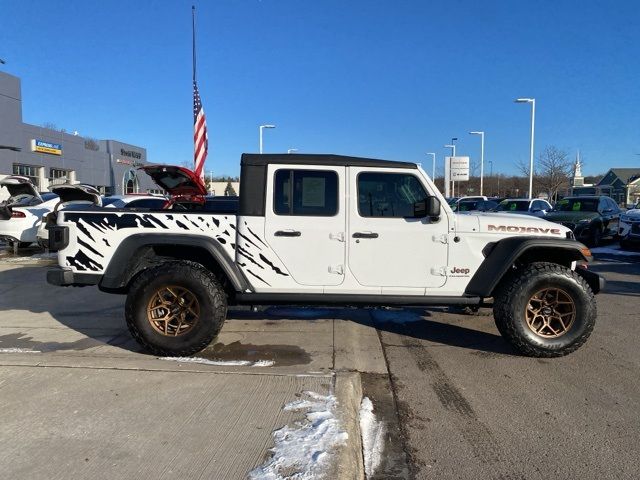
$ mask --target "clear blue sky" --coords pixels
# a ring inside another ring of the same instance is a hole
[[[198,81],[208,122],[210,146],[207,169],[219,174],[238,174],[240,153],[258,151],[258,124],[276,123],[277,129],[265,132],[265,152],[282,152],[295,147],[301,152],[337,153],[421,162],[431,169],[426,152],[435,151],[441,164],[451,137],[458,136],[458,153],[479,157],[479,138],[468,135],[468,130],[486,131],[486,160],[493,160],[493,172],[516,173],[515,161],[528,160],[529,106],[513,104],[514,97],[527,96],[537,99],[536,152],[550,144],[585,156],[585,174],[601,173],[611,166],[640,166],[640,104],[640,11],[636,1],[497,1],[220,0],[196,2],[198,35]],[[22,78],[24,121],[35,124],[49,122],[84,135],[126,141],[147,147],[150,161],[178,163],[192,158],[191,1],[0,1],[0,57],[8,62],[1,69]]]

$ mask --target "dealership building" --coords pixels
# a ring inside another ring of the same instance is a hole
[[[22,175],[30,178],[40,191],[46,191],[55,184],[72,183],[82,183],[96,186],[102,193],[108,195],[134,193],[161,192],[158,186],[143,172],[136,169],[147,164],[146,148],[113,140],[95,140],[57,130],[24,123],[22,119],[22,106],[21,83],[19,78],[0,71],[0,180],[10,175]],[[0,200],[7,196],[7,191],[0,191]]]

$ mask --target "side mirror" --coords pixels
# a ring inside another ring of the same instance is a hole
[[[537,213],[542,211],[541,209],[537,208],[535,209],[534,210],[533,208],[532,213]]]
[[[614,210],[610,208],[605,208],[603,211],[603,213],[610,213]]]
[[[438,198],[434,196],[430,196],[419,202],[414,203],[414,218],[423,218],[428,217],[433,218],[437,218],[440,216],[440,212],[441,204]]]

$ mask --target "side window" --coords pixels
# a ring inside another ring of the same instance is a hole
[[[607,199],[608,207],[609,209],[610,207],[615,214],[619,209],[618,205],[611,199]]]
[[[338,211],[338,177],[335,171],[304,170],[281,169],[276,171],[274,187],[274,212],[278,215],[317,216],[335,216]]]
[[[358,209],[361,217],[388,217],[397,218],[412,217],[414,213],[414,204],[426,198],[427,194],[419,181],[413,174],[363,172],[358,175],[357,179],[358,201]]]

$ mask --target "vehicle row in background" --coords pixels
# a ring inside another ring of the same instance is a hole
[[[621,248],[626,249],[631,247],[640,245],[640,202],[630,209],[620,215],[618,235],[620,239],[620,244]]]
[[[141,211],[156,211],[165,209],[182,210],[201,210],[236,215],[239,205],[239,198],[235,196],[208,196],[204,185],[191,170],[181,167],[164,166],[160,167],[155,165],[142,168],[169,195],[133,194],[104,197],[93,186],[80,184],[66,184],[52,188],[52,192],[38,192],[28,177],[20,176],[11,176],[0,181],[0,186],[8,190],[10,198],[0,204],[0,240],[6,240],[15,251],[35,243],[48,248],[48,227],[55,224],[58,211],[73,205],[74,210],[98,209],[98,208]]]

